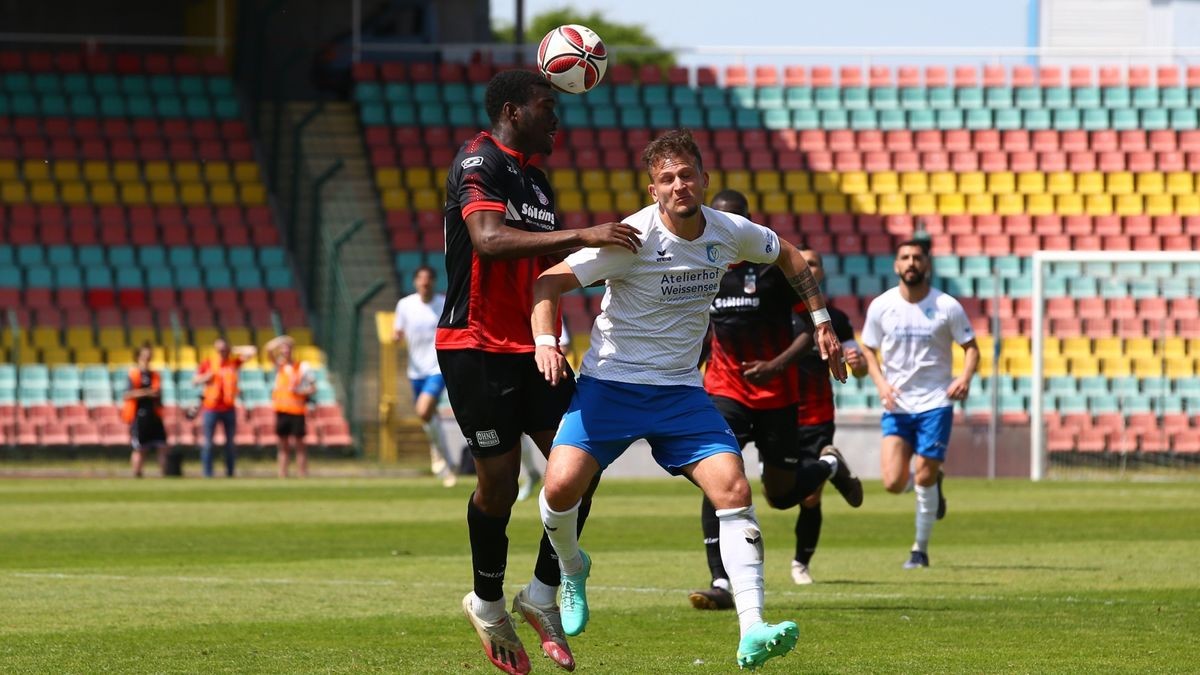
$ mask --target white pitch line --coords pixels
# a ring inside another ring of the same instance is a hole
[[[974,602],[1012,602],[1103,605],[1162,604],[1159,602],[1141,602],[1124,599],[1083,598],[1071,596],[1014,596],[969,594],[963,596],[892,593],[771,590],[770,596],[819,600],[919,600],[945,602],[966,600]],[[206,577],[190,576],[121,575],[92,573],[37,573],[11,572],[6,576],[31,579],[64,580],[144,581],[153,580],[187,583],[210,583],[268,585],[365,586],[372,587],[401,587],[400,582],[389,580],[255,578]],[[695,589],[650,587],[592,585],[591,589],[608,592],[667,595],[685,594]],[[465,583],[427,581],[408,584],[403,584],[403,588],[446,589],[462,589]],[[509,589],[520,589],[520,585],[509,584]]]

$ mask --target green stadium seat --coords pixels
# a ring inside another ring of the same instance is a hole
[[[384,105],[380,103],[371,102],[369,103],[364,103],[360,105],[360,118],[364,126],[380,126],[387,123],[387,111]]]
[[[46,260],[51,266],[66,265],[71,265],[75,264],[75,249],[70,246],[51,246],[46,249]]]
[[[961,128],[961,111],[950,109],[937,109],[935,117],[935,110],[929,109],[923,110],[909,110],[907,116],[907,125],[909,129],[916,130],[931,130],[935,128],[942,128],[937,123],[936,119],[944,113],[957,116],[958,126],[949,128]]]
[[[32,93],[24,92],[14,92],[9,94],[8,104],[9,112],[15,116],[37,116],[41,114],[40,107],[37,99]]]
[[[1193,130],[1198,128],[1198,119],[1197,110],[1193,109],[1172,109],[1169,114],[1170,124],[1170,128],[1174,130]]]
[[[879,125],[879,123],[876,111],[872,109],[855,109],[850,112],[850,128],[856,130],[876,129]]]
[[[173,286],[173,278],[170,269],[163,267],[150,267],[146,272],[146,286],[152,288],[169,288]]]
[[[1127,87],[1121,86],[1111,86],[1102,89],[1101,98],[1103,106],[1112,110],[1131,107],[1131,102],[1130,91]]]
[[[1114,377],[1109,380],[1109,391],[1114,394],[1123,398],[1140,393],[1140,386],[1138,378],[1130,376],[1128,377]]]
[[[389,121],[392,126],[411,126],[416,124],[417,120],[416,107],[410,103],[394,103],[389,106]]]
[[[824,283],[826,296],[845,296],[854,295],[850,278],[842,276],[836,276],[831,278],[827,277]]]
[[[805,109],[814,107],[813,92],[810,86],[799,86],[786,88],[784,94],[786,107],[790,109]]]
[[[176,288],[194,288],[203,286],[201,274],[199,268],[193,267],[175,267],[173,271],[174,284]]]
[[[178,85],[175,77],[161,76],[150,76],[148,84],[149,92],[157,96],[174,95],[178,93]]]
[[[54,274],[54,287],[59,288],[78,288],[83,286],[83,277],[81,267],[71,266],[58,266],[53,268]]]
[[[126,96],[126,104],[129,115],[133,117],[149,117],[154,115],[154,100],[147,95],[134,95],[132,96]]]
[[[734,114],[734,126],[739,129],[744,130],[762,129],[763,125],[763,118],[762,114],[759,110],[751,109],[735,109]]]
[[[234,285],[231,271],[226,266],[214,266],[203,268],[204,281],[204,285],[210,288],[232,288]]]
[[[1095,87],[1081,87],[1073,89],[1073,101],[1074,107],[1085,110],[1099,108],[1101,107],[1101,94],[1099,88]]]
[[[441,94],[442,102],[450,104],[471,104],[470,91],[467,85],[462,83],[446,83],[442,85]]]
[[[587,108],[581,107],[564,107],[561,113],[563,124],[569,128],[585,128],[591,126],[590,118]]]
[[[1004,109],[1012,107],[1014,102],[1013,95],[1013,91],[1010,87],[1002,86],[990,86],[985,88],[984,93],[984,103],[985,107],[993,109]]]
[[[383,90],[383,99],[390,103],[411,103],[417,100],[413,91],[412,85],[408,83],[391,82],[384,85]]]
[[[1122,411],[1127,415],[1134,414],[1144,414],[1154,412],[1154,401],[1152,397],[1148,395],[1139,393],[1123,397],[1120,402]]]
[[[184,102],[180,97],[174,96],[164,96],[156,99],[155,104],[155,109],[158,116],[164,118],[176,118],[184,116]],[[195,99],[202,100],[207,104],[207,99]]]
[[[1071,107],[1071,91],[1065,87],[1053,87],[1042,90],[1042,106],[1050,109],[1057,110]]]
[[[728,88],[728,100],[730,106],[739,107],[754,107],[756,103],[756,93],[755,88],[747,86],[735,86]]]
[[[794,129],[801,130],[811,130],[821,128],[820,116],[819,111],[812,109],[795,109],[792,114],[792,125]]]
[[[1080,395],[1069,395],[1060,397],[1053,397],[1055,403],[1055,407],[1060,413],[1065,414],[1087,413],[1089,410],[1088,399]]]
[[[144,287],[146,283],[141,269],[134,267],[123,267],[116,269],[115,282],[115,286],[120,289],[136,289]]]
[[[641,105],[640,88],[635,85],[617,85],[613,87],[613,102],[617,107]]]
[[[1004,289],[1004,285],[1003,280],[991,277],[986,277],[973,280],[973,296],[983,298],[992,298],[998,295],[1003,295]]]
[[[888,86],[883,86],[870,89],[870,107],[878,111],[896,109],[900,107],[898,90],[894,87]]]
[[[470,103],[453,103],[446,106],[448,123],[452,126],[469,127],[475,125],[477,106]]]
[[[50,383],[50,372],[47,366],[43,364],[26,364],[19,367],[19,381],[24,384],[28,384],[48,387]]]
[[[1099,282],[1099,296],[1105,298],[1125,298],[1130,296],[1130,287],[1128,281],[1119,279],[1101,279]]]
[[[699,96],[701,105],[705,107],[725,107],[728,103],[726,92],[724,88],[716,86],[704,86],[699,88]]]
[[[639,105],[631,105],[627,107],[619,107],[619,119],[621,127],[627,129],[641,129],[648,126],[648,120],[645,109]]]
[[[127,75],[120,77],[118,82],[121,93],[128,96],[137,95],[145,95],[149,93],[149,87],[147,78],[145,76],[133,74],[135,75]]]
[[[101,96],[100,101],[100,115],[108,117],[124,117],[128,115],[128,109],[125,98],[118,94],[106,94]]]
[[[470,94],[470,100],[477,105],[484,105],[486,94],[486,84],[483,83],[471,84],[469,88]],[[589,92],[589,97],[597,101],[609,101],[608,87],[602,87]]]
[[[760,87],[757,92],[756,105],[760,110],[768,110],[781,109],[785,107],[785,97],[783,88],[775,86]]]
[[[671,88],[666,85],[643,85],[642,90],[642,99],[644,104],[649,107],[656,106],[669,106],[671,98]]]
[[[617,108],[610,106],[605,106],[601,107],[596,107],[591,110],[592,125],[599,128],[614,128],[618,126],[618,112]]]
[[[1110,394],[1094,394],[1087,397],[1088,402],[1089,412],[1096,414],[1116,413],[1121,411],[1117,396]]]
[[[1098,282],[1096,278],[1092,277],[1073,277],[1066,279],[1068,293],[1073,297],[1078,298],[1095,297],[1098,293]]]
[[[704,124],[704,117],[701,108],[684,108],[679,111],[679,126],[687,128],[701,128]]]
[[[47,94],[42,97],[40,107],[42,115],[55,117],[67,115],[68,111],[67,99],[62,94]]]
[[[21,245],[16,250],[16,262],[20,265],[25,266],[45,264],[46,260],[46,253],[42,246],[38,245]]]
[[[994,260],[997,275],[1002,278],[1015,278],[1020,277],[1023,273],[1021,263],[1021,259],[1016,256],[997,256]]]
[[[226,120],[237,118],[240,114],[240,106],[236,98],[232,97],[223,97],[214,99],[212,104],[213,114],[217,118]]]
[[[250,267],[234,267],[234,284],[238,289],[260,288],[265,285],[261,270],[256,266]]]
[[[763,111],[763,124],[766,129],[771,130],[779,130],[791,128],[791,112],[785,109],[768,109]]]
[[[72,116],[77,117],[95,117],[99,112],[99,108],[97,104],[97,100],[89,94],[73,94],[69,100],[69,111]]]
[[[1159,90],[1161,106],[1169,109],[1184,108],[1188,107],[1188,91],[1182,87],[1165,87]]]
[[[695,89],[685,86],[675,86],[670,88],[670,104],[679,108],[699,105],[699,98]]]
[[[831,129],[845,129],[849,127],[849,119],[847,110],[837,109],[825,109],[820,111],[820,125],[822,129],[830,130]]]
[[[727,129],[734,127],[734,122],[732,110],[728,108],[718,108],[714,107],[707,110],[706,121],[707,126],[714,129]]]
[[[1090,109],[1083,109],[1082,129],[1089,131],[1104,130],[1110,128],[1108,111],[1103,109],[1089,108]]]
[[[1175,393],[1180,396],[1191,398],[1196,398],[1200,397],[1200,378],[1181,378],[1174,380]]]
[[[175,267],[187,266],[188,267],[195,267],[197,264],[195,249],[190,247],[169,247],[167,250],[167,256],[170,266]]]
[[[1052,125],[1055,130],[1077,130],[1081,128],[1082,124],[1081,110],[1070,108],[1063,109],[1055,109],[1052,113]]]
[[[1038,109],[1044,107],[1042,89],[1035,87],[1020,87],[1015,89],[1014,103],[1016,107],[1026,109]]]
[[[224,248],[219,246],[206,246],[198,249],[197,254],[197,261],[199,266],[205,268],[216,266],[225,266],[227,263],[226,253]]]
[[[1002,108],[994,111],[994,125],[996,129],[1003,130],[1011,130],[1020,129],[1022,125],[1021,111],[1010,108]]]
[[[25,284],[34,288],[54,288],[54,276],[53,271],[50,267],[42,265],[27,267],[25,271]]]
[[[375,82],[362,82],[356,85],[354,93],[354,99],[360,103],[375,102],[383,100],[383,90],[380,84]],[[195,96],[201,92],[192,91],[188,93]]]
[[[837,87],[818,87],[814,89],[814,107],[824,110],[837,109],[841,107],[841,97]]]
[[[962,259],[962,269],[961,276],[967,278],[980,278],[992,276],[992,258],[984,256],[967,256]]]
[[[965,128],[972,130],[994,129],[992,111],[987,109],[971,109],[966,111]],[[1000,127],[997,123],[996,128]]]
[[[889,109],[879,111],[878,116],[878,128],[885,131],[894,130],[901,130],[906,128],[906,119],[904,110],[898,109]]]
[[[445,107],[440,103],[428,101],[422,101],[417,104],[417,123],[423,126],[436,126],[444,124],[445,114],[446,114]]]
[[[924,109],[929,106],[925,89],[918,87],[904,87],[899,90],[899,106],[906,110],[917,110]],[[948,98],[952,103],[952,97]]]
[[[1112,128],[1116,130],[1133,130],[1138,128],[1139,122],[1137,111],[1129,108],[1115,109],[1111,111],[1111,120]]]
[[[969,110],[983,108],[985,100],[983,89],[978,87],[962,87],[957,90],[956,104],[958,108]]]
[[[1138,108],[1146,109],[1159,107],[1159,94],[1158,89],[1151,87],[1137,87],[1132,90],[1132,106]]]
[[[1029,130],[1046,130],[1052,128],[1051,117],[1051,111],[1047,109],[1040,109],[1028,109],[1023,111],[1022,118],[1022,127]]]
[[[848,110],[852,110],[867,109],[870,105],[868,90],[864,87],[844,87],[842,93],[842,107]]]
[[[129,246],[114,246],[109,249],[107,258],[110,265],[115,268],[128,267],[136,266],[136,256],[133,247]]]
[[[293,283],[291,271],[289,267],[270,267],[266,269],[266,287],[272,290],[286,289],[292,287]]]
[[[1078,383],[1076,378],[1067,376],[1055,376],[1046,378],[1046,391],[1058,395],[1074,395],[1080,393],[1078,387]]]
[[[932,87],[928,89],[928,106],[935,109],[944,109],[957,107],[956,99],[954,90],[949,87]]]
[[[179,94],[186,97],[193,96],[201,96],[206,95],[207,91],[204,79],[198,76],[181,76],[176,79]],[[362,82],[357,85],[356,89],[361,89],[365,88],[370,91],[366,94],[366,98],[362,98],[359,100],[371,100],[376,101],[383,100],[382,89],[378,83],[372,82]]]

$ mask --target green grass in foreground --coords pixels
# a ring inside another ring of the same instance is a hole
[[[1,480],[0,496],[0,672],[191,672],[492,672],[458,606],[471,581],[464,511],[469,487],[444,490],[429,480],[340,479],[307,481]],[[1047,483],[950,480],[950,514],[934,530],[931,569],[900,570],[912,538],[913,496],[890,496],[871,484],[864,507],[853,512],[830,491],[821,546],[812,566],[817,585],[797,588],[789,580],[794,514],[760,509],[765,539],[768,619],[795,618],[802,630],[797,652],[768,664],[765,672],[1181,672],[1199,669],[1194,640],[1200,633],[1200,484]],[[593,618],[587,632],[572,641],[580,673],[727,672],[735,671],[736,620],[732,612],[696,612],[687,604],[685,592],[708,582],[699,532],[697,492],[683,480],[605,482],[583,539],[595,562],[590,591]],[[510,528],[509,596],[529,579],[540,531],[533,502],[518,504]],[[537,673],[557,671],[538,651],[531,629],[520,627]]]

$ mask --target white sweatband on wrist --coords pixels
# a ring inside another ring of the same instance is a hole
[[[535,346],[558,347],[558,336],[547,334],[542,334],[534,337],[534,342]]]
[[[830,314],[826,308],[821,308],[810,313],[814,324],[814,326],[831,321]]]

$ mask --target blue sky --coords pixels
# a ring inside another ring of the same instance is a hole
[[[832,1],[740,0],[726,4],[723,12],[716,3],[703,7],[697,2],[629,0],[574,0],[568,3],[552,0],[525,0],[526,18],[567,5],[589,12],[598,9],[614,20],[646,25],[664,46],[702,45],[707,46],[757,45],[761,46],[914,47],[1024,47],[1027,40],[1028,0],[836,0]],[[512,0],[491,0],[492,18],[512,22],[515,4]],[[720,62],[725,60],[712,55],[694,55],[681,58],[687,64]],[[769,60],[778,63],[795,62],[799,59],[776,56]],[[893,62],[930,62],[910,57]],[[837,63],[838,59],[817,59],[823,62]]]

